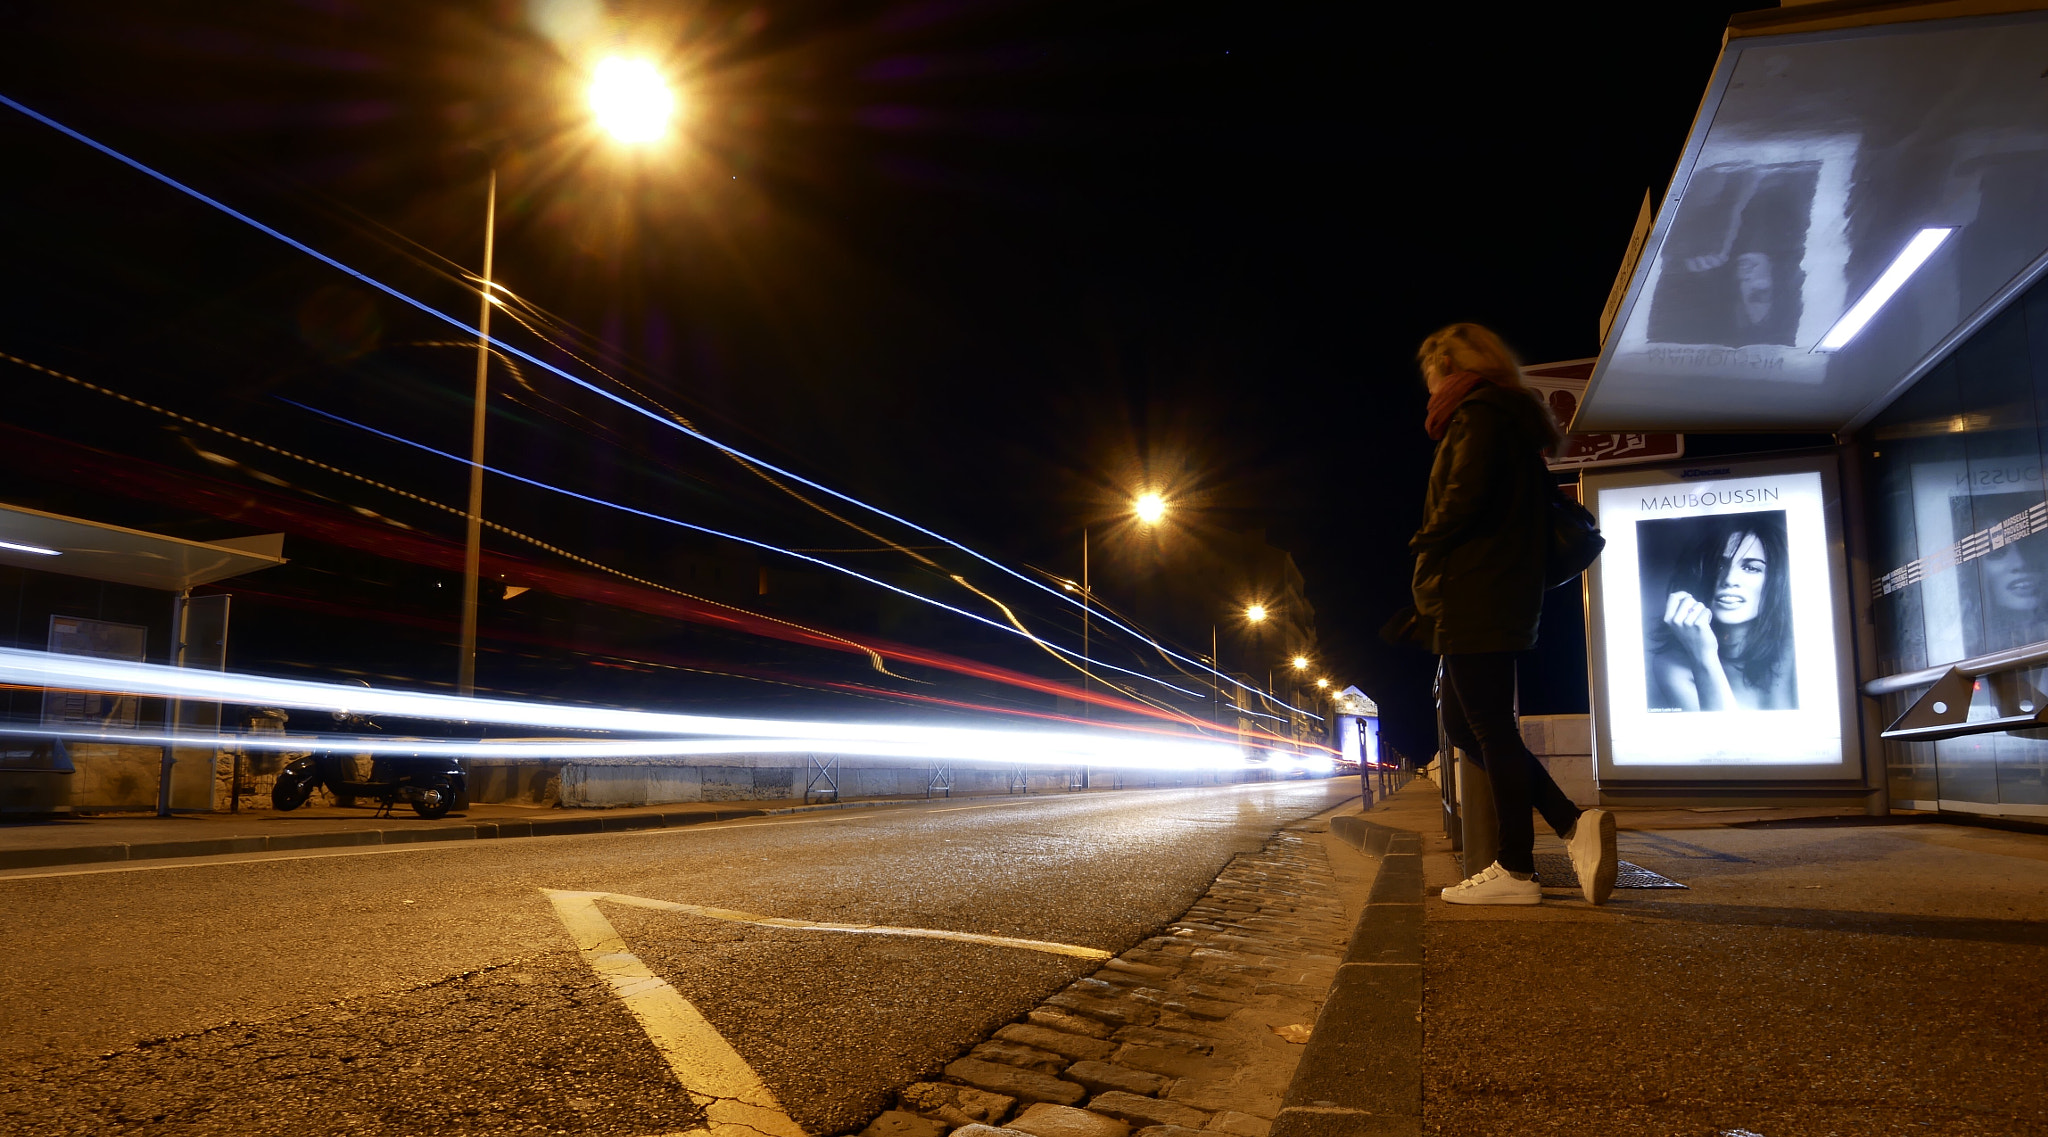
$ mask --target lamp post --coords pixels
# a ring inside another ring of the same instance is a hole
[[[463,698],[475,695],[484,462],[488,411],[488,375],[491,307],[500,302],[494,294],[495,207],[497,172],[494,160],[487,181],[478,347],[475,376],[457,688]],[[594,70],[587,96],[592,115],[597,124],[622,144],[653,143],[665,137],[677,98],[658,69],[647,61],[614,56],[601,61]]]
[[[478,345],[473,402],[472,433],[460,638],[461,642],[457,687],[459,696],[474,696],[480,570],[483,479],[486,430],[492,294],[497,173],[494,162],[487,183]]]

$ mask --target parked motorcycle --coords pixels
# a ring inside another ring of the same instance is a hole
[[[371,759],[365,772],[357,755],[327,750],[310,754],[287,765],[277,778],[272,794],[273,805],[280,811],[290,811],[304,804],[315,787],[324,787],[341,805],[360,797],[379,801],[381,814],[388,815],[399,800],[407,801],[421,818],[432,820],[445,816],[466,788],[466,775],[459,762],[452,758],[411,755],[379,755]],[[379,731],[378,725],[366,717],[339,710],[333,713],[338,728],[362,733]]]

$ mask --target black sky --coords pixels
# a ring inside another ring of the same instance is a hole
[[[523,1],[10,4],[0,91],[116,143],[248,210],[354,249],[402,237],[468,267],[478,264],[483,171],[494,152],[504,181],[499,279],[603,339],[674,403],[723,432],[996,553],[1073,572],[1081,525],[1100,522],[1123,488],[1145,477],[1179,485],[1213,525],[1265,531],[1305,572],[1330,671],[1379,695],[1403,747],[1426,753],[1426,659],[1379,646],[1373,631],[1402,602],[1428,449],[1410,354],[1423,334],[1454,319],[1493,324],[1532,362],[1594,355],[1596,320],[1644,191],[1667,181],[1734,4],[1559,6],[987,2],[617,4],[610,10],[621,35],[690,76],[689,151],[674,162],[622,160],[572,138],[568,68]],[[7,177],[58,183],[87,203],[112,173],[105,161],[50,145]]]

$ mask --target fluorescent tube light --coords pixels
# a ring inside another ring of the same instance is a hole
[[[60,551],[44,547],[5,541],[0,541],[0,549],[45,556],[54,556],[61,555]]]
[[[1846,346],[1875,316],[1912,275],[1955,231],[1954,227],[1922,229],[1906,246],[1865,294],[1841,317],[1812,350],[1816,352],[1834,352]]]

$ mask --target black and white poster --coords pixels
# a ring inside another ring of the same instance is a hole
[[[1845,763],[1842,682],[1847,659],[1834,563],[1826,479],[1817,469],[1789,469],[1780,461],[1697,470],[1587,476],[1586,491],[1608,543],[1593,575],[1591,602],[1598,615],[1594,691],[1604,769],[1626,776],[1627,767],[1840,767]]]
[[[1639,520],[1636,524],[1648,706],[1651,711],[1797,710],[1798,697],[1792,628],[1785,510],[1775,510]]]

